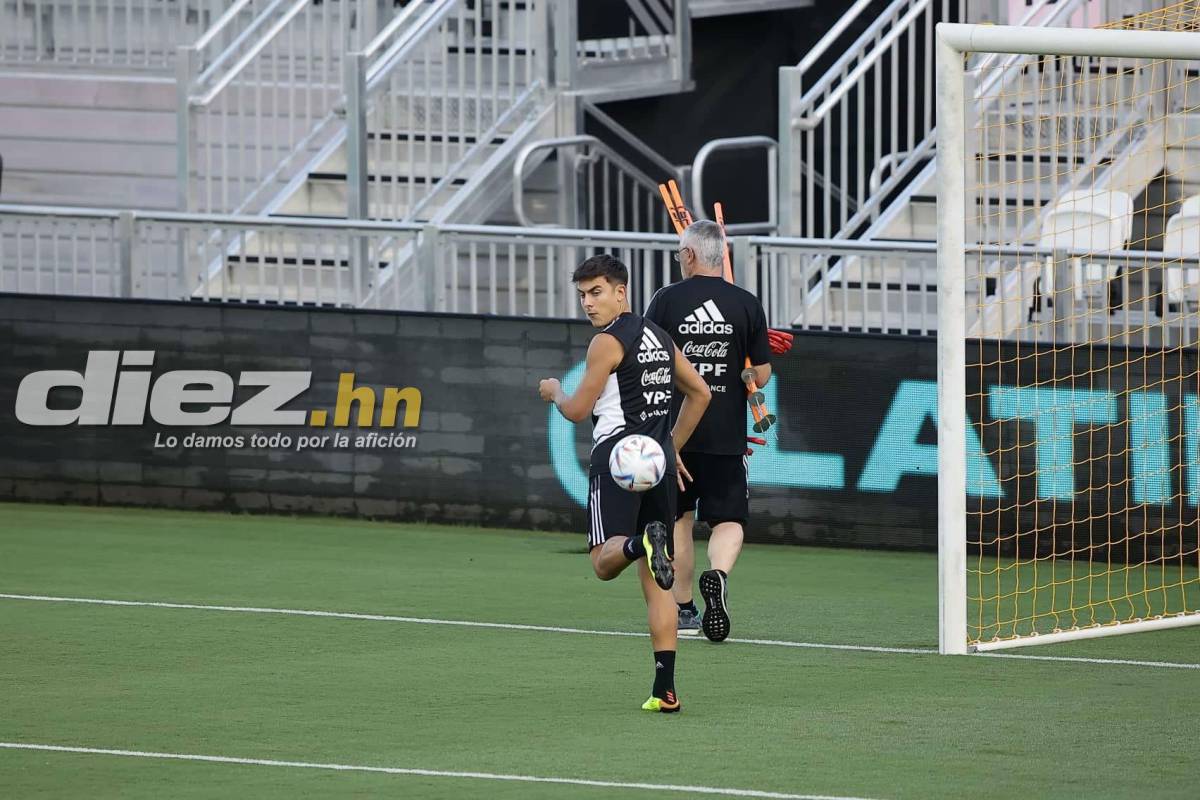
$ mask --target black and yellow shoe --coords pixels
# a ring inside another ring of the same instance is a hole
[[[643,544],[646,552],[647,562],[656,583],[662,590],[670,590],[674,582],[673,555],[671,551],[673,540],[672,533],[663,522],[654,521],[646,525],[643,536]]]
[[[723,641],[729,636],[731,623],[728,612],[727,597],[727,583],[725,575],[721,571],[709,569],[699,576],[699,589],[705,603],[705,607],[702,618],[702,630],[706,637],[713,642]]]
[[[666,691],[666,698],[660,698],[652,695],[642,706],[642,710],[654,712],[667,713],[673,713],[681,711],[681,705],[673,691]]]

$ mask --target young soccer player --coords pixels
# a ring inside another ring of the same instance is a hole
[[[694,365],[712,392],[713,403],[683,450],[695,480],[679,498],[674,540],[678,579],[675,583],[679,631],[693,633],[699,627],[711,641],[723,641],[731,632],[726,590],[728,577],[741,550],[748,513],[747,463],[745,458],[747,413],[746,388],[741,376],[747,357],[754,368],[757,386],[763,387],[772,375],[765,312],[755,296],[723,278],[724,235],[718,223],[697,220],[683,232],[678,256],[684,280],[657,291],[646,310],[646,318],[667,330],[683,355]],[[696,517],[713,527],[707,550],[710,567],[699,576],[699,587],[706,604],[701,620],[691,595],[694,569],[693,523]]]
[[[641,706],[646,711],[677,712],[681,707],[674,685],[674,669],[677,640],[677,609],[670,591],[675,576],[672,565],[676,490],[689,475],[678,455],[702,416],[711,396],[708,388],[661,328],[629,312],[627,297],[628,268],[613,256],[599,255],[586,259],[572,274],[582,307],[597,332],[588,347],[585,374],[574,396],[565,394],[558,379],[543,379],[538,386],[541,399],[555,404],[564,417],[576,424],[591,415],[593,428],[588,509],[590,558],[596,575],[602,580],[611,580],[636,561],[648,614],[655,669],[651,697]],[[641,494],[623,490],[611,478],[608,459],[615,443],[631,433],[649,436],[661,445],[666,457],[667,471],[660,484]],[[677,390],[684,395],[673,431],[670,426],[672,401]]]

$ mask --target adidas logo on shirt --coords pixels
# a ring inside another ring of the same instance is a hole
[[[733,326],[725,321],[715,303],[710,298],[684,318],[684,322],[679,325],[678,330],[680,334],[733,334]]]
[[[665,348],[649,328],[644,328],[637,358],[638,363],[643,364],[658,362],[667,362],[671,361],[671,355]]]

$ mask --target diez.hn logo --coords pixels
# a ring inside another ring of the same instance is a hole
[[[147,413],[154,422],[166,426],[209,426],[227,422],[234,426],[297,426],[326,427],[330,413],[324,409],[283,409],[312,386],[312,371],[240,371],[236,376],[217,370],[169,370],[153,378],[155,351],[90,351],[84,371],[46,370],[26,374],[18,388],[15,406],[16,419],[30,426],[132,426],[144,424]],[[355,373],[346,371],[340,374],[333,414],[333,427],[350,426],[353,404],[357,403],[356,425],[361,428],[376,425],[376,390],[365,386],[355,386]],[[383,387],[377,424],[381,428],[395,428],[399,418],[404,429],[419,425],[422,397],[419,388]],[[55,390],[75,388],[82,392],[77,406],[52,409],[50,399]],[[236,387],[261,387],[255,394],[234,405]]]

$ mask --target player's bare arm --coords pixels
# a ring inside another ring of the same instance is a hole
[[[674,348],[675,369],[674,384],[684,397],[677,421],[671,432],[675,448],[680,490],[684,489],[683,479],[691,480],[691,476],[688,472],[680,455],[680,451],[694,431],[711,399],[711,391],[699,374],[679,349]]]
[[[540,397],[547,402],[553,402],[563,416],[571,422],[578,423],[587,418],[601,394],[610,374],[622,360],[624,352],[620,342],[613,336],[601,332],[592,339],[588,350],[584,377],[573,396],[566,394],[557,378],[542,379],[539,385]]]

